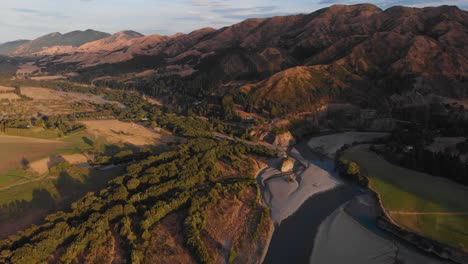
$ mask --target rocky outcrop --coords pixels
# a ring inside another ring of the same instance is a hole
[[[296,144],[296,141],[293,135],[288,131],[280,132],[281,133],[275,132],[273,132],[265,128],[261,129],[250,131],[250,135],[256,137],[258,140],[266,142],[277,146],[286,148]]]
[[[280,134],[275,135],[274,140],[272,144],[282,147],[289,147],[297,143],[296,142],[296,141],[292,134],[288,131],[287,131]]]
[[[294,160],[293,160],[289,158],[284,158],[282,162],[280,171],[284,173],[293,171],[294,166]]]

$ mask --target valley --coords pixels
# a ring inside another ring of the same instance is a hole
[[[319,9],[311,13],[251,18],[218,29],[207,27],[176,34],[144,34],[131,30],[108,33],[91,29],[49,34],[40,37],[0,44],[0,263],[271,263],[352,264],[421,263],[468,264],[468,108],[468,11],[456,6],[422,7],[383,7],[370,4],[339,5]],[[94,0],[81,5],[95,5]]]

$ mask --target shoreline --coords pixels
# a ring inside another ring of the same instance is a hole
[[[276,226],[266,257],[263,263],[268,264],[299,263],[309,263],[311,253],[315,245],[314,242],[320,224],[331,214],[338,208],[358,194],[357,190],[344,184],[339,187],[329,191],[320,193],[309,198],[300,208],[296,213],[284,220],[281,226]]]
[[[260,257],[260,261],[257,263],[264,263],[265,260],[268,253],[273,236],[274,233],[276,229],[274,224],[273,221],[270,221],[270,230],[267,237],[264,248],[263,247],[262,253]]]
[[[295,213],[308,199],[317,194],[332,190],[342,185],[341,180],[332,173],[314,163],[310,157],[304,157],[301,151],[294,147],[289,153],[290,157],[294,158],[295,162],[294,170],[289,173],[282,173],[279,169],[280,159],[274,159],[269,161],[268,167],[262,170],[257,176],[257,181],[261,189],[263,202],[271,209],[271,217],[274,223],[278,225],[283,221]],[[324,166],[332,166],[331,161],[329,164]]]
[[[291,263],[310,263],[314,249],[320,243],[317,237],[319,230],[326,219],[342,206],[349,204],[358,196],[369,195],[367,191],[354,184],[342,180],[334,170],[334,160],[312,148],[309,140],[295,145],[291,152],[297,162],[304,165],[304,161],[315,168],[327,172],[327,176],[337,181],[337,185],[320,190],[314,189],[302,195],[302,199],[291,200],[297,204],[286,204],[282,216],[287,215],[281,225],[274,225],[272,236],[268,242],[266,250],[267,254],[262,259],[262,263],[271,264],[290,262]],[[354,208],[354,213],[343,211],[358,224],[369,234],[373,234],[374,239],[389,241],[396,244],[397,250],[396,257],[411,260],[429,259],[431,263],[442,263],[415,248],[377,226],[376,218],[369,215],[361,204],[361,208]],[[268,177],[262,177],[270,166],[257,174],[257,180],[261,189],[263,203],[271,209],[275,209],[268,202],[268,191],[262,183],[268,184]],[[378,202],[372,199],[371,204]],[[275,221],[272,214],[272,221]]]

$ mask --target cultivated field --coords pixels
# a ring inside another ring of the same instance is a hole
[[[61,100],[63,99],[59,96],[58,96],[55,90],[45,88],[33,87],[21,87],[21,93],[33,99],[34,100],[43,100],[50,101]]]
[[[31,175],[27,172],[34,161],[48,156],[59,149],[64,147],[66,143],[58,141],[40,139],[8,136],[0,135],[0,189],[4,189],[12,186],[18,184],[30,181],[32,179],[34,179],[34,175]]]
[[[129,144],[137,146],[156,145],[169,141],[173,141],[172,137],[168,136],[163,136],[155,131],[134,123],[123,122],[116,120],[101,120],[97,121],[87,121],[81,122],[87,126],[87,131],[95,137],[104,137],[108,142],[118,144]]]
[[[464,186],[445,179],[414,171],[393,165],[369,150],[369,145],[359,145],[346,150],[343,158],[356,162],[360,167],[362,173],[369,177],[370,187],[380,195],[383,205],[390,215],[392,219],[405,228],[446,243],[468,249],[468,236],[466,232],[468,228],[468,188]]]
[[[44,157],[65,146],[64,142],[49,140],[30,138],[19,137],[0,135],[0,172],[21,166],[27,164],[33,160]]]
[[[75,92],[65,92],[47,88],[35,87],[21,87],[21,93],[33,100],[26,100],[16,101],[7,106],[0,106],[0,111],[8,114],[25,115],[36,115],[37,113],[41,113],[47,115],[68,114],[78,112],[83,112],[94,111],[94,105],[110,103],[114,103],[122,107],[126,107],[119,103],[106,100],[100,96]],[[8,99],[10,100],[19,99],[19,96],[13,93],[0,93],[0,99]]]
[[[11,87],[1,86],[0,87],[0,93],[9,92],[13,92],[15,89]]]
[[[20,99],[20,98],[17,94],[11,93],[0,93],[0,100],[6,99],[7,100],[12,101]]]

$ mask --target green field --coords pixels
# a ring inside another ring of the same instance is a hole
[[[27,129],[9,129],[7,133],[0,134],[0,206],[9,205],[10,211],[0,217],[0,222],[28,206],[45,209],[53,205],[55,200],[63,202],[63,199],[70,199],[105,186],[108,180],[123,173],[123,167],[118,167],[103,171],[95,169],[73,166],[60,173],[48,172],[42,175],[32,169],[35,161],[42,160],[49,157],[64,156],[89,152],[97,152],[111,155],[126,146],[109,142],[105,136],[84,130],[65,136],[57,131],[31,127]]]
[[[46,191],[51,198],[56,199],[60,194],[61,198],[72,195],[76,193],[82,194],[105,186],[108,180],[123,173],[123,167],[117,167],[107,170],[102,171],[89,168],[85,168],[71,167],[66,174],[55,177],[46,177],[29,181],[11,188],[5,189],[0,191],[0,205],[4,205],[16,201],[32,202],[35,203],[39,201],[41,197],[37,197],[38,191]]]
[[[63,137],[63,132],[62,132],[58,130],[52,130],[36,127],[32,127],[27,129],[12,128],[8,128],[4,134],[7,135],[14,136],[29,137],[34,138],[49,139],[53,139]]]
[[[46,157],[61,148],[66,147],[64,142],[40,139],[33,138],[19,137],[0,135],[0,173],[4,173],[8,171],[26,166],[29,162]]]
[[[9,131],[20,136],[0,135],[0,205],[20,200],[29,201],[33,200],[34,190],[44,189],[55,195],[57,191],[54,185],[55,179],[46,175],[41,177],[28,170],[23,168],[28,163],[54,155],[63,155],[81,153],[91,150],[100,151],[104,151],[107,145],[104,138],[92,136],[85,131],[81,131],[65,137],[58,138],[54,140],[44,140],[44,138],[53,138],[54,131],[39,129],[15,129]],[[109,178],[109,174],[116,174],[111,170],[108,172],[101,172],[103,179]],[[81,173],[77,180],[83,182],[85,176]]]
[[[107,141],[102,137],[97,137],[90,134],[86,131],[81,131],[65,137],[59,140],[68,144],[63,148],[62,148],[55,152],[56,155],[61,155],[82,153],[86,151],[93,150],[100,152],[104,150],[105,146],[107,145]]]
[[[436,213],[468,213],[468,188],[459,184],[444,179],[393,165],[369,150],[369,145],[361,145],[349,149],[345,151],[343,158],[356,162],[360,167],[362,173],[369,178],[369,186],[380,195],[384,208],[389,211],[392,219],[405,228],[446,243],[468,249],[468,215],[441,215]],[[417,213],[434,213],[421,215],[409,215],[394,213],[390,211]]]

